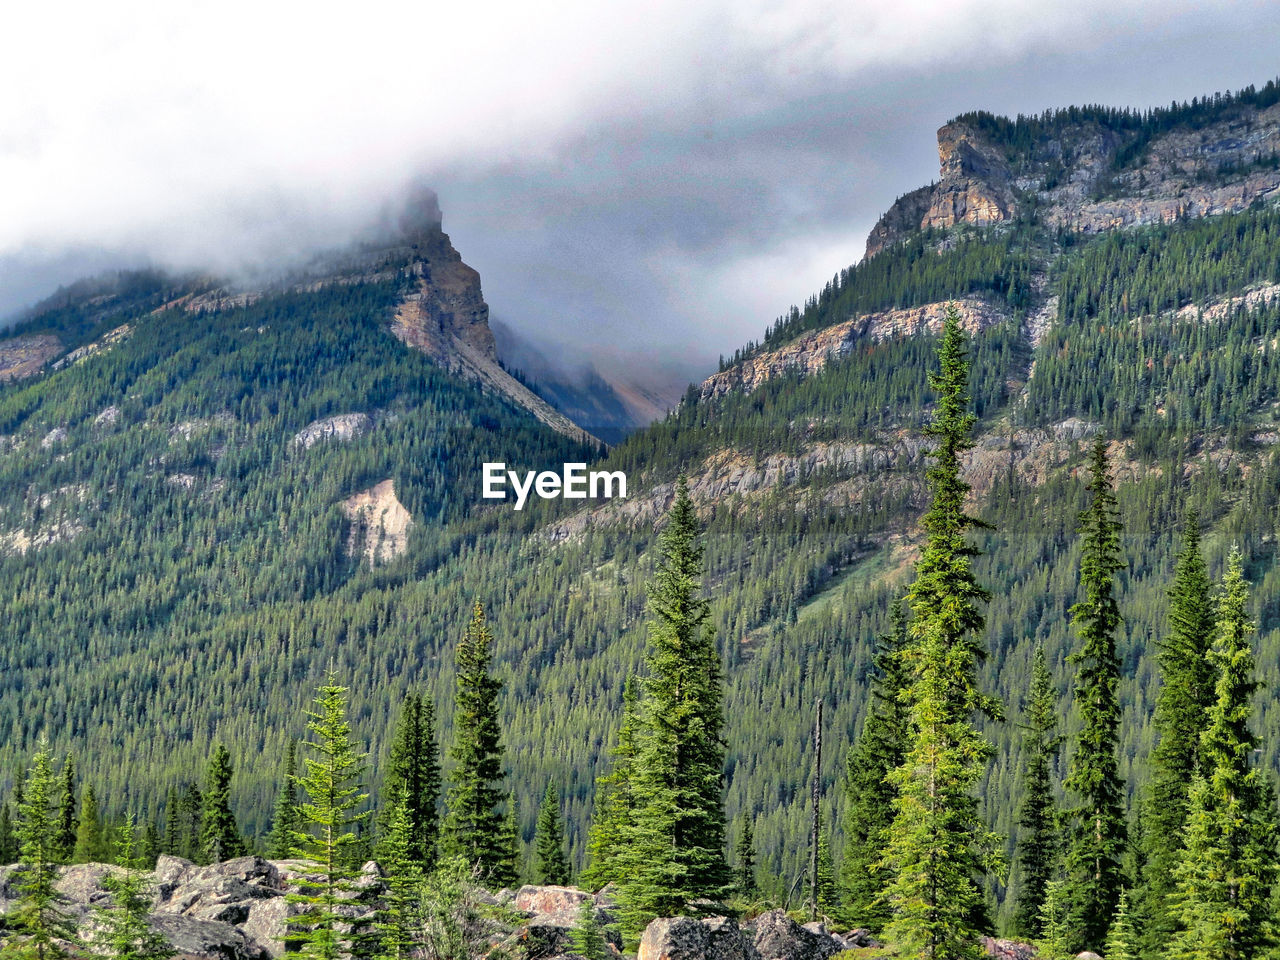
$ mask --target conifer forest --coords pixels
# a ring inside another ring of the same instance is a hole
[[[1194,205],[1112,226],[1086,220],[1152,200],[1166,144],[1280,127],[1280,90],[1272,84],[1144,112],[1088,106],[1011,119],[971,112],[949,123],[984,160],[899,200],[876,228],[880,246],[729,355],[664,418],[608,447],[529,412],[530,379],[474,376],[396,332],[434,262],[407,238],[376,253],[377,268],[230,297],[208,278],[149,271],[105,275],[59,291],[0,340],[63,345],[36,373],[0,380],[0,957],[305,957],[446,960],[473,958],[818,958],[1246,960],[1280,959],[1280,209],[1274,189],[1222,210]],[[481,463],[503,460],[525,471],[581,462],[628,477],[628,497],[613,502],[533,499],[519,512],[481,497]],[[1276,173],[1275,151],[1219,161],[1210,152],[1177,174],[1185,191],[1222,189]],[[1001,218],[919,218],[954,183],[1004,204]],[[235,944],[199,952],[189,918],[235,927]],[[409,520],[395,528],[358,511],[382,489]],[[1087,192],[1067,194],[1092,142],[1108,144]],[[564,935],[549,947],[530,931],[554,912]],[[174,906],[202,869],[222,883]]]

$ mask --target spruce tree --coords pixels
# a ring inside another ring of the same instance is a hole
[[[386,889],[383,905],[374,924],[377,938],[376,960],[408,960],[415,955],[420,943],[423,918],[422,903],[424,871],[413,849],[413,826],[409,813],[409,789],[402,783],[383,818],[384,831],[376,850],[376,858],[382,870]]]
[[[207,863],[218,863],[242,855],[243,845],[235,817],[230,808],[230,788],[233,772],[230,754],[225,745],[219,744],[211,757],[206,779],[206,788],[204,792],[201,831],[201,852],[203,861]]]
[[[846,768],[848,807],[845,849],[841,877],[847,921],[879,933],[890,916],[884,893],[891,877],[883,862],[889,826],[893,823],[894,790],[888,775],[903,763],[908,737],[908,710],[902,695],[908,683],[903,653],[908,641],[906,614],[901,599],[894,599],[890,612],[891,631],[878,637],[868,709],[860,735],[848,754]]]
[[[1105,953],[1106,960],[1141,960],[1141,955],[1138,934],[1130,909],[1128,889],[1122,889],[1118,902],[1117,910],[1111,925],[1106,942]]]
[[[818,841],[816,902],[820,910],[827,916],[835,916],[841,913],[841,899],[836,877],[832,852],[829,827],[823,825],[819,832]]]
[[[998,867],[997,840],[979,817],[975,790],[993,750],[974,725],[975,713],[999,716],[999,703],[979,690],[975,671],[985,652],[980,636],[985,621],[978,607],[989,595],[976,581],[970,562],[977,551],[966,541],[967,530],[984,524],[963,512],[969,485],[961,478],[960,455],[970,447],[975,416],[969,410],[967,345],[956,308],[949,304],[938,350],[940,371],[929,379],[937,400],[935,413],[926,433],[936,441],[927,477],[933,500],[922,522],[927,536],[908,596],[912,617],[905,652],[909,683],[902,695],[909,708],[909,742],[904,762],[889,775],[896,793],[883,868],[891,873],[886,895],[892,914],[884,935],[904,955],[934,960],[977,958],[982,953],[974,918],[981,912],[983,900],[979,884],[984,871]]]
[[[1044,901],[1041,908],[1040,927],[1040,936],[1036,943],[1038,954],[1044,960],[1074,960],[1076,953],[1071,946],[1072,937],[1065,898],[1065,883],[1060,880],[1050,880],[1046,886]]]
[[[608,960],[610,955],[596,916],[596,905],[594,899],[586,898],[580,905],[576,925],[569,931],[569,940],[571,952],[584,960]]]
[[[177,787],[170,787],[166,797],[165,810],[165,824],[162,845],[162,852],[172,856],[181,856],[181,800]]]
[[[203,797],[197,782],[190,782],[183,793],[178,806],[178,855],[185,859],[197,862],[203,859],[201,837],[201,830],[203,815]]]
[[[1081,724],[1065,787],[1076,798],[1065,861],[1067,908],[1076,949],[1102,948],[1124,884],[1123,858],[1126,848],[1125,786],[1118,768],[1120,709],[1118,694],[1120,663],[1115,644],[1121,620],[1115,597],[1115,575],[1124,567],[1121,558],[1121,527],[1110,477],[1106,445],[1100,436],[1094,444],[1090,460],[1091,474],[1088,486],[1091,502],[1082,516],[1081,586],[1085,597],[1072,608],[1072,619],[1080,638],[1080,647],[1070,660],[1079,665],[1073,693]]]
[[[1033,940],[1040,937],[1042,911],[1048,883],[1057,873],[1060,848],[1058,819],[1054,797],[1052,772],[1062,738],[1057,733],[1057,699],[1049,672],[1043,645],[1036,645],[1022,746],[1023,766],[1017,849],[1021,880],[1014,921],[1017,935]]]
[[[754,834],[752,817],[748,814],[743,814],[736,850],[736,870],[737,888],[740,895],[746,898],[752,897],[758,888],[755,872]]]
[[[83,795],[71,862],[78,863],[104,862],[107,858],[107,853],[99,805],[92,784],[86,785]]]
[[[291,857],[295,846],[295,836],[300,826],[300,814],[297,791],[296,743],[291,737],[287,745],[284,772],[276,802],[271,831],[268,840],[268,855],[275,859],[287,859]]]
[[[558,794],[553,783],[548,783],[537,819],[535,843],[535,879],[539,884],[566,885],[570,879],[570,866],[564,848],[565,841]]]
[[[631,783],[634,766],[639,718],[635,678],[629,676],[624,684],[622,720],[611,756],[611,767],[609,773],[597,779],[595,803],[587,844],[587,866],[580,876],[579,881],[586,889],[597,890],[612,882],[620,881],[624,839],[631,825],[634,807]]]
[[[1170,907],[1174,884],[1174,869],[1180,857],[1190,784],[1197,770],[1200,741],[1214,695],[1214,677],[1210,654],[1215,626],[1212,586],[1201,554],[1198,518],[1194,512],[1189,515],[1169,597],[1168,633],[1158,652],[1162,683],[1155,706],[1154,724],[1159,738],[1151,755],[1152,779],[1143,809],[1143,866],[1137,906],[1142,919],[1143,952],[1153,956],[1168,942],[1177,924]]]
[[[490,873],[490,880],[495,886],[502,887],[517,886],[524,875],[523,850],[524,846],[518,800],[513,789],[506,799],[506,813],[502,823],[499,839],[501,854],[498,864]]]
[[[428,871],[433,867],[438,857],[439,825],[438,805],[441,791],[441,773],[438,747],[436,742],[434,708],[431,702],[414,691],[407,695],[391,749],[384,790],[388,797],[398,796],[403,789],[407,791],[407,810],[411,831],[410,855]]]
[[[731,880],[724,852],[723,776],[724,756],[721,664],[702,584],[703,550],[699,540],[699,525],[685,478],[678,481],[668,521],[659,539],[661,555],[649,594],[649,649],[631,787],[633,815],[624,835],[619,895],[625,934],[635,940],[653,917],[686,913],[694,900],[719,900],[728,893]]]
[[[9,803],[0,804],[0,866],[10,865],[16,862],[18,858],[18,842]]]
[[[498,712],[498,698],[502,684],[491,676],[493,637],[488,627],[483,606],[478,601],[474,604],[471,621],[456,649],[456,682],[457,696],[454,726],[455,741],[451,751],[454,767],[449,776],[448,813],[445,826],[445,840],[449,854],[461,857],[483,875],[501,872],[510,851],[504,850],[502,817],[499,809],[503,776],[503,752]]]
[[[75,853],[79,823],[77,812],[79,801],[76,786],[74,763],[72,756],[68,755],[64,763],[62,774],[62,787],[58,814],[59,834],[58,839],[60,859],[65,862],[75,861]]]
[[[1172,960],[1253,960],[1265,955],[1274,942],[1274,926],[1270,910],[1276,871],[1275,811],[1267,807],[1270,792],[1251,758],[1256,744],[1250,729],[1252,702],[1257,686],[1250,636],[1254,628],[1247,615],[1248,587],[1239,550],[1232,550],[1220,591],[1213,659],[1217,672],[1216,695],[1200,745],[1201,773],[1197,774],[1190,789],[1184,849],[1175,870],[1174,910],[1177,927],[1166,954]]]
[[[312,893],[287,895],[290,902],[302,905],[303,911],[285,921],[296,928],[287,935],[291,943],[302,942],[305,955],[330,960],[349,954],[354,934],[341,931],[346,922],[340,910],[349,903],[353,874],[350,852],[358,841],[353,827],[369,816],[359,809],[368,798],[358,785],[365,768],[363,755],[358,752],[346,715],[347,694],[331,667],[315,698],[315,709],[308,712],[308,728],[315,738],[304,744],[311,755],[304,756],[304,771],[297,782],[305,798],[301,806],[301,828],[295,836],[295,855],[311,862],[320,879],[312,885]]]
[[[69,955],[59,942],[75,942],[74,921],[62,910],[63,898],[55,888],[62,848],[61,819],[53,801],[57,783],[46,741],[42,741],[28,774],[19,808],[18,833],[21,868],[16,885],[20,900],[17,910],[6,919],[26,936],[20,952],[37,960],[51,960]]]
[[[109,896],[109,905],[99,905],[94,908],[97,927],[91,946],[93,953],[116,960],[168,960],[177,952],[164,936],[150,926],[149,917],[155,897],[155,890],[145,867],[135,855],[135,833],[133,819],[129,816],[121,827],[117,862],[124,872],[104,874],[102,886]]]

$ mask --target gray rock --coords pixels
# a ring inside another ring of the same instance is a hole
[[[550,885],[524,885],[517,891],[514,901],[514,908],[536,914],[553,914],[580,909],[582,901],[594,899],[592,894],[570,887]]]
[[[982,942],[986,954],[999,960],[1036,960],[1040,956],[1035,948],[1028,944],[1002,939],[983,937]]]
[[[645,930],[640,943],[638,960],[759,960],[759,955],[732,919],[721,917],[702,918],[677,917],[655,919]]]
[[[198,960],[272,960],[272,956],[267,949],[243,932],[228,924],[172,914],[155,914],[150,919],[151,926],[166,937],[181,957],[189,957]]]
[[[764,913],[756,919],[754,945],[762,960],[824,960],[845,949],[843,942],[828,934],[808,930],[789,918],[782,909]]]

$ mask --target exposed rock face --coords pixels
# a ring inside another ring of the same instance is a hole
[[[82,362],[93,356],[107,351],[128,338],[133,332],[132,324],[124,324],[105,334],[96,341],[77,348],[58,360],[52,365],[54,370]]]
[[[551,885],[540,886],[534,885],[524,885],[515,894],[514,905],[516,909],[536,914],[553,914],[578,910],[584,901],[595,899],[593,895],[575,888]]]
[[[1004,939],[995,939],[988,937],[982,937],[982,944],[986,955],[1001,960],[1038,960],[1039,954],[1033,946]]]
[[[55,336],[43,335],[26,335],[0,340],[0,382],[22,379],[35,375],[49,360],[61,351],[62,345]]]
[[[390,561],[407,551],[409,531],[413,524],[412,516],[395,495],[393,480],[387,479],[369,489],[358,493],[343,501],[342,510],[350,522],[347,544],[348,556],[363,555],[371,566]]]
[[[938,302],[916,307],[868,313],[799,337],[775,350],[753,354],[733,366],[706,379],[700,388],[703,400],[718,397],[735,390],[750,392],[771,378],[798,371],[806,375],[817,373],[830,361],[846,355],[860,343],[937,332],[941,330],[948,302]],[[972,335],[1009,318],[1008,313],[978,298],[973,297],[955,301],[965,330]]]
[[[351,441],[365,434],[373,425],[373,419],[366,413],[351,413],[338,415],[315,421],[303,428],[293,439],[294,445],[307,449],[323,440]]]
[[[1034,145],[1027,154],[1010,159],[1002,147],[965,122],[950,122],[938,131],[941,181],[900,197],[870,232],[865,255],[871,257],[923,227],[949,227],[962,223],[981,225],[1007,221],[1017,214],[1019,190],[1036,195],[1045,223],[1087,233],[1241,211],[1255,203],[1280,197],[1280,170],[1270,161],[1280,150],[1280,104],[1261,110],[1245,106],[1198,128],[1176,127],[1152,139],[1138,160],[1117,171],[1114,161],[1118,150],[1135,134],[1119,132],[1086,120]]]

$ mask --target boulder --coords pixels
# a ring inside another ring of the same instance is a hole
[[[240,930],[228,924],[172,914],[154,914],[150,919],[151,926],[167,938],[177,952],[177,956],[197,960],[272,960],[272,956],[267,949]]]
[[[1039,955],[1036,949],[1030,945],[1009,940],[983,937],[982,942],[986,955],[1001,960],[1037,960]]]
[[[10,865],[0,866],[0,916],[4,915],[14,908],[19,897],[16,873],[19,865]]]
[[[95,906],[102,905],[109,900],[109,895],[102,884],[103,878],[121,873],[123,868],[103,864],[92,863],[71,865],[62,868],[54,889],[66,900],[62,907],[69,913],[83,915]]]
[[[784,910],[777,909],[756,917],[754,945],[762,960],[824,960],[845,949],[844,943],[829,934],[808,930],[789,918]]]
[[[514,907],[518,910],[526,911],[536,915],[545,914],[554,914],[579,910],[582,901],[595,899],[592,894],[570,887],[547,885],[542,886],[524,885],[517,892],[514,899]]]
[[[838,935],[847,948],[876,948],[884,946],[873,937],[870,931],[864,928],[855,928],[842,935]]]
[[[742,934],[734,920],[722,916],[699,919],[690,917],[657,918],[647,926],[640,942],[638,960],[760,960],[754,947]]]

